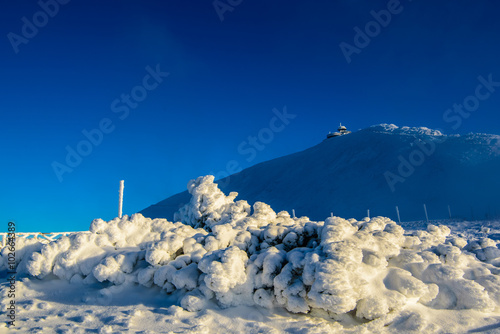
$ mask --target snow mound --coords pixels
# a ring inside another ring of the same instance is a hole
[[[500,304],[499,251],[495,241],[490,239],[472,243],[450,235],[449,227],[429,225],[426,231],[417,231],[410,234],[390,219],[382,217],[360,220],[331,217],[322,222],[310,221],[307,217],[291,218],[288,212],[274,212],[268,204],[257,202],[252,207],[245,201],[235,201],[236,192],[227,196],[215,185],[213,175],[190,181],[188,188],[192,198],[176,215],[176,224],[163,219],[148,219],[139,214],[106,222],[99,219],[93,221],[89,231],[63,237],[34,252],[25,265],[29,274],[42,279],[51,274],[68,281],[89,283],[108,282],[117,285],[135,283],[148,287],[159,286],[167,293],[178,293],[180,306],[189,311],[200,311],[212,299],[222,307],[258,305],[265,308],[282,307],[293,313],[323,312],[334,318],[341,315],[368,320],[399,314],[404,317],[406,306],[418,304],[435,309],[471,309],[490,313]]]

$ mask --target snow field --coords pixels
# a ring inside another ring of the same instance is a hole
[[[498,311],[500,303],[500,253],[496,241],[488,238],[471,241],[451,235],[449,227],[429,225],[427,230],[405,233],[404,229],[388,218],[376,217],[359,221],[334,217],[318,222],[310,221],[307,217],[293,218],[285,211],[276,213],[266,204],[258,202],[251,207],[246,201],[235,201],[236,192],[226,196],[216,185],[211,175],[191,181],[188,187],[192,200],[178,212],[175,224],[164,219],[148,219],[139,214],[109,221],[93,220],[89,231],[66,236],[45,245],[33,244],[29,241],[20,245],[19,270],[43,280],[50,280],[55,276],[71,283],[92,285],[100,282],[110,285],[101,292],[104,299],[116,289],[135,283],[145,287],[158,287],[168,295],[175,296],[183,309],[192,312],[204,312],[214,303],[223,308],[259,307],[273,312],[281,308],[293,313],[305,314],[318,319],[333,319],[345,326],[361,326],[366,330],[388,326],[400,330],[433,332],[436,328],[427,310],[439,312],[447,310],[466,311],[487,316]],[[91,315],[83,315],[82,322],[93,320]],[[330,321],[331,327],[339,325]]]

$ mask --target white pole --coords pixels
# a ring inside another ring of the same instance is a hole
[[[331,216],[333,219],[334,215],[333,217],[333,212],[331,212]]]
[[[296,218],[295,214],[295,210],[293,209],[292,208],[293,216],[294,220]]]
[[[119,202],[118,217],[121,218],[122,218],[123,199],[124,181],[125,180],[122,180],[120,181],[119,196]]]
[[[367,209],[367,217],[370,218],[370,211],[371,210]]]
[[[423,204],[424,209],[427,223],[429,223],[428,215],[426,207],[426,204]]]
[[[401,224],[400,215],[398,206],[396,206],[396,210],[399,224]]]
[[[448,205],[448,210],[450,221],[452,218],[450,205]]]

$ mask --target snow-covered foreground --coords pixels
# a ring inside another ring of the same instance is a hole
[[[422,305],[414,304],[387,317],[366,323],[347,318],[341,323],[330,318],[328,314],[319,310],[306,314],[292,314],[280,308],[268,309],[257,307],[240,306],[222,309],[214,303],[209,303],[205,309],[198,312],[189,312],[178,306],[178,295],[168,296],[161,292],[161,288],[148,288],[141,286],[125,286],[104,290],[102,286],[83,286],[58,280],[39,281],[26,279],[20,285],[19,309],[16,329],[0,328],[0,333],[92,333],[418,333],[442,332],[451,333],[464,333],[471,329],[480,332],[498,332],[500,328],[500,314],[496,313],[488,313],[472,310],[432,310]]]
[[[430,333],[500,332],[500,250],[497,245],[500,235],[500,222],[463,223],[450,226],[429,224],[424,231],[418,223],[406,230],[386,217],[358,220],[333,217],[316,223],[305,217],[293,218],[286,212],[275,213],[267,204],[257,202],[252,209],[246,201],[235,201],[236,194],[224,195],[209,176],[193,180],[188,186],[192,199],[176,216],[177,223],[135,215],[107,222],[95,220],[88,231],[74,234],[43,246],[35,241],[18,239],[18,273],[26,275],[17,285],[16,303],[17,307],[16,329],[23,333],[70,333],[75,332],[136,333],[318,333],[337,332],[376,333],[381,332]],[[8,306],[7,285],[2,284],[2,310]],[[5,250],[0,268],[5,272]]]

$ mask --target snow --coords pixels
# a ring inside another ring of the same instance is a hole
[[[362,219],[370,209],[370,216],[383,216],[398,221],[396,210],[398,205],[401,221],[425,220],[423,204],[427,207],[429,219],[448,219],[450,206],[452,217],[470,220],[500,219],[500,179],[497,174],[500,169],[500,136],[483,134],[447,135],[435,130],[424,127],[399,127],[395,125],[381,124],[357,131],[348,135],[327,139],[317,145],[306,150],[255,165],[240,172],[217,181],[221,189],[227,195],[235,191],[252,205],[257,202],[267,203],[277,212],[284,210],[309,217],[313,220],[323,220],[332,213],[337,216]],[[140,211],[146,217],[174,219],[174,213],[191,199],[189,192],[182,192]],[[386,180],[386,175],[397,177],[392,185]]]
[[[44,245],[18,239],[18,271],[22,278],[18,285],[18,329],[21,333],[42,331],[46,333],[101,332],[171,333],[176,332],[212,333],[224,332],[267,333],[295,332],[308,333],[341,332],[361,333],[372,332],[405,332],[410,333],[461,332],[498,328],[500,316],[500,222],[437,224],[412,223],[404,228],[385,216],[361,219],[329,217],[323,221],[311,221],[308,217],[292,218],[288,212],[275,212],[268,204],[257,202],[252,206],[232,193],[227,196],[219,189],[212,175],[190,181],[188,188],[192,199],[176,213],[177,222],[147,218],[139,214],[117,218],[107,222],[96,218],[88,231],[71,234]],[[2,308],[9,303],[6,284],[2,284]],[[6,249],[1,252],[0,271],[6,272]]]

